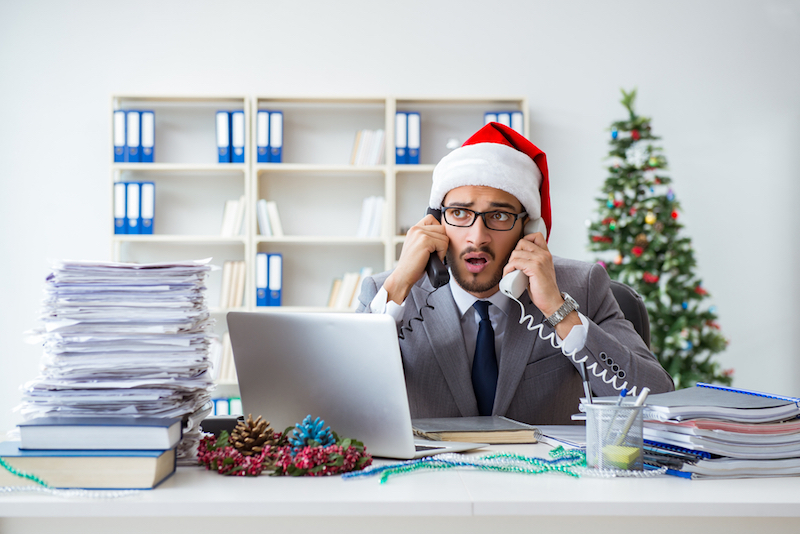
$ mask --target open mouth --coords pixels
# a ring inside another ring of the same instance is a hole
[[[464,259],[467,269],[470,273],[477,274],[483,271],[489,263],[490,259],[491,259],[489,255],[485,253],[469,253],[464,256]]]

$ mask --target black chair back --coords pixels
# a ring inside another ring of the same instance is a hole
[[[611,290],[621,309],[624,316],[633,326],[636,331],[644,341],[649,349],[650,347],[650,330],[649,317],[642,297],[633,289],[629,286],[621,282],[615,280],[611,280]]]

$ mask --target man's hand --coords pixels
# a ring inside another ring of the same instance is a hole
[[[528,277],[529,282],[528,289],[533,304],[547,317],[556,312],[564,303],[557,282],[552,256],[548,249],[546,240],[541,233],[534,233],[525,236],[518,242],[510,257],[508,262],[504,269],[504,275],[514,270],[523,271]],[[565,339],[573,325],[581,324],[576,312],[571,312],[562,322],[557,325],[556,330],[560,338]]]
[[[449,240],[445,233],[445,229],[433,215],[426,215],[423,219],[409,230],[405,239],[398,264],[394,271],[386,280],[382,286],[387,290],[389,300],[402,304],[413,286],[424,273],[431,253],[436,252],[443,261],[449,242]]]

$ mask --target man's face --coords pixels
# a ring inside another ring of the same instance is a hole
[[[470,293],[480,298],[486,298],[496,292],[505,266],[511,253],[522,236],[523,220],[519,220],[511,231],[500,231],[487,229],[479,216],[471,227],[455,227],[442,220],[449,243],[446,259],[455,279],[460,286]],[[449,191],[443,201],[443,207],[462,207],[478,212],[498,210],[516,214],[523,212],[521,204],[513,195],[501,190],[485,186],[462,186]]]

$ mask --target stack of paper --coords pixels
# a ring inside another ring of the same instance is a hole
[[[800,474],[800,399],[699,383],[697,387],[649,396],[645,412],[644,433],[646,453],[644,461],[657,465],[664,465],[684,475],[694,477],[735,478],[777,476]]]
[[[211,268],[206,260],[173,263],[142,264],[72,261],[57,262],[46,280],[44,307],[37,338],[44,346],[41,375],[23,386],[22,414],[27,419],[48,415],[104,417],[114,415],[164,417],[184,418],[184,436],[178,448],[178,458],[193,458],[200,436],[199,422],[211,411],[208,347],[208,331],[212,325],[205,299],[205,280]]]

